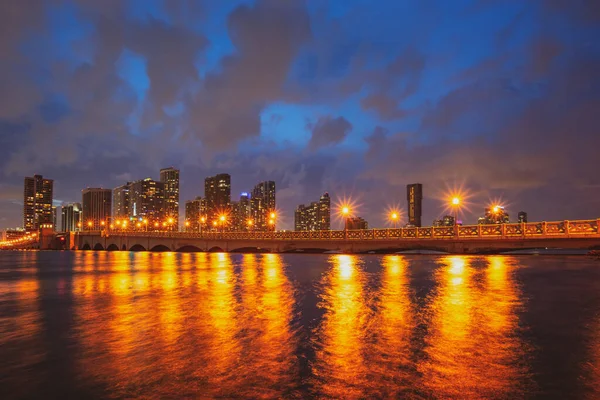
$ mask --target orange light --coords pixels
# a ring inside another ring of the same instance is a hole
[[[116,223],[117,226],[120,226],[121,225],[121,221],[119,220],[117,220]]]
[[[247,223],[250,227],[251,226],[253,225],[253,220],[248,220]]]
[[[111,229],[115,228],[114,227],[112,224],[108,227]]]
[[[148,224],[148,220],[146,219],[144,219],[143,222],[144,224]]]
[[[391,214],[391,219],[393,220],[397,220],[398,218],[398,214],[394,212],[394,213]]]
[[[88,226],[91,227],[93,225],[91,221],[88,221]]]
[[[270,225],[273,225],[274,224],[274,220],[272,219],[270,219],[269,222]]]
[[[217,221],[213,221],[213,226],[217,226]]]
[[[206,218],[205,217],[201,217],[201,221],[203,224],[206,220]]]
[[[270,214],[270,218],[273,219],[275,219],[276,215],[274,212],[271,212]]]
[[[101,223],[101,226],[105,226],[105,221],[101,221],[100,225]]]
[[[492,210],[493,213],[498,213],[500,209],[500,206],[497,205],[493,207]]]
[[[186,227],[189,227],[190,224],[189,221],[186,221],[185,224]]]
[[[173,218],[169,218],[168,221],[169,224],[172,224],[174,222]]]
[[[136,225],[138,228],[141,227],[141,223],[138,222]]]
[[[341,211],[343,215],[348,215],[350,211],[349,207],[347,206],[343,206],[345,207],[342,207]]]
[[[154,225],[155,227],[159,227],[159,223],[157,222],[155,222]]]
[[[220,221],[224,222],[226,218],[224,215],[221,215],[219,219],[220,219]]]
[[[456,206],[460,204],[460,199],[458,197],[454,197],[453,199],[452,197],[452,203],[455,207]]]

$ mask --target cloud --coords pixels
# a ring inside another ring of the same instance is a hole
[[[312,131],[312,135],[307,147],[312,150],[341,143],[352,129],[352,124],[343,117],[334,118],[329,115],[318,118],[320,119],[314,125],[309,125]]]

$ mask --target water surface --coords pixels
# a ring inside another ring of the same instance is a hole
[[[378,255],[311,255],[94,252],[0,252],[0,385],[4,398],[164,398],[168,397],[309,398],[600,398],[600,262],[581,257],[531,257],[491,256],[487,257]]]

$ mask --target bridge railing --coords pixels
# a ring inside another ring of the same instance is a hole
[[[79,232],[80,235],[96,235],[111,236],[109,235],[144,237],[164,237],[214,240],[218,239],[235,240],[387,240],[410,239],[455,239],[524,238],[565,237],[600,236],[600,219],[595,220],[565,221],[526,223],[512,223],[508,224],[429,227],[423,227],[357,230],[295,231],[247,232],[174,232],[108,231],[89,231]]]

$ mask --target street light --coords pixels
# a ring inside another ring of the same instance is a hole
[[[453,197],[451,201],[453,210],[454,210],[454,224],[456,227],[458,220],[458,209],[461,203],[460,198],[456,197]]]
[[[348,222],[348,217],[350,213],[350,209],[349,206],[343,206],[341,209],[341,213],[344,219],[344,228],[345,238],[347,238]]]
[[[252,219],[248,219],[247,221],[248,231],[251,231],[253,224],[254,223]]]
[[[203,216],[201,217],[200,218],[199,231],[201,235],[202,233],[203,225],[204,225],[206,221],[206,217]]]
[[[399,216],[397,212],[392,212],[390,215],[390,219],[392,220],[395,230],[397,227],[397,222],[399,218]]]
[[[91,230],[93,224],[92,221],[88,221],[87,225],[88,225],[89,230]]]

